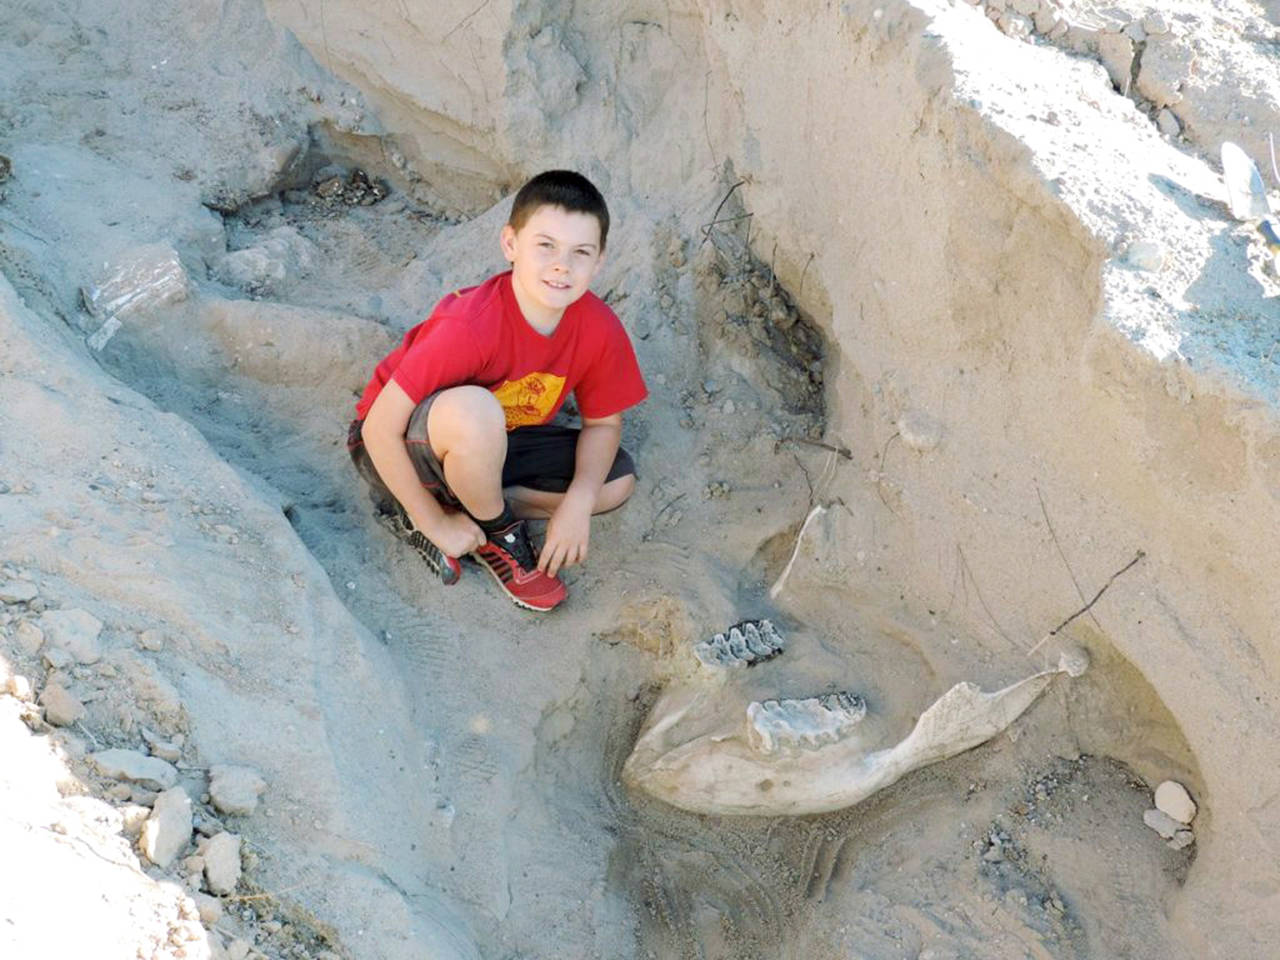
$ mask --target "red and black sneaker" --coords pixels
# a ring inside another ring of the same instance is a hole
[[[409,544],[416,550],[428,566],[446,586],[457,583],[461,575],[461,565],[457,559],[446,555],[422,533],[415,527],[405,511],[398,503],[391,510],[379,509],[376,514],[378,521],[398,538]]]
[[[524,520],[518,520],[510,525],[488,535],[487,542],[472,554],[490,572],[501,587],[516,604],[531,610],[543,612],[553,609],[567,596],[567,590],[562,580],[537,570],[535,557]]]

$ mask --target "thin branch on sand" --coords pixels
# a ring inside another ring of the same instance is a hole
[[[1111,575],[1090,601],[1051,630],[1039,641],[1026,652],[1031,655],[1073,621],[1093,607],[1117,578],[1125,573],[1146,556],[1145,551],[1139,549],[1133,559],[1123,567]]]

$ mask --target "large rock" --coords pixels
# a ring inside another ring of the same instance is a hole
[[[136,751],[121,749],[110,749],[91,754],[89,758],[103,775],[117,779],[128,780],[153,790],[167,790],[177,783],[177,770],[169,763]]]
[[[86,611],[78,609],[48,611],[41,616],[38,623],[50,645],[64,649],[80,663],[89,664],[97,662],[101,657],[100,637],[102,622]]]
[[[192,832],[192,803],[184,789],[179,786],[164,791],[157,798],[150,816],[142,828],[140,843],[143,853],[159,867],[167,869],[190,840]]]
[[[209,771],[210,782],[209,791],[213,805],[222,813],[237,815],[251,815],[257,807],[259,797],[266,788],[266,782],[256,770],[247,767],[227,765],[213,765]]]

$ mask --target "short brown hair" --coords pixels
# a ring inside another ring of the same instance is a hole
[[[516,193],[507,223],[518,232],[536,210],[547,205],[558,207],[570,212],[592,215],[597,219],[600,229],[600,251],[604,252],[610,221],[608,209],[601,193],[585,176],[570,170],[549,170],[534,176]]]

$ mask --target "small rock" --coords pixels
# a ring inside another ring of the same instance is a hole
[[[1061,651],[1059,656],[1058,669],[1073,678],[1081,677],[1087,670],[1090,664],[1090,658],[1087,650],[1079,646],[1071,646]]]
[[[142,805],[127,803],[118,808],[122,818],[122,828],[125,835],[131,839],[135,839],[139,837],[143,828],[151,813],[150,809]]]
[[[230,942],[225,949],[224,954],[227,960],[246,960],[250,951],[251,947],[249,943],[242,939],[236,939]]]
[[[35,599],[38,595],[38,591],[34,584],[20,580],[6,580],[0,582],[0,603],[10,604],[21,603],[27,603]]]
[[[143,727],[141,733],[152,755],[169,762],[175,763],[181,758],[181,749],[180,745],[163,740],[147,728]]]
[[[1172,838],[1168,841],[1167,846],[1175,850],[1181,850],[1193,843],[1195,839],[1194,834],[1191,830],[1184,829],[1176,832]]]
[[[1156,114],[1156,124],[1161,133],[1170,137],[1176,137],[1180,135],[1182,129],[1181,124],[1176,115],[1169,108],[1163,108]]]
[[[190,798],[182,787],[178,786],[160,793],[155,802],[151,815],[143,826],[140,844],[143,852],[153,863],[166,870],[190,840],[192,828],[191,823],[192,810]]]
[[[21,701],[28,702],[32,700],[33,696],[33,690],[31,682],[26,676],[15,674],[9,677],[8,688],[8,692],[17,699]]]
[[[225,895],[233,892],[240,878],[241,872],[240,849],[242,840],[238,835],[224,832],[200,842],[198,851],[205,861],[205,879],[209,891],[217,895]]]
[[[1144,812],[1143,819],[1145,824],[1166,840],[1172,839],[1179,830],[1183,828],[1182,824],[1158,809],[1150,809]]]
[[[39,619],[38,626],[42,629],[49,644],[64,649],[83,665],[97,662],[101,656],[99,637],[103,625],[101,621],[86,611],[78,609],[45,612]]]
[[[1150,241],[1137,241],[1128,245],[1125,254],[1124,260],[1137,269],[1149,272],[1157,272],[1164,266],[1165,254],[1160,244]]]
[[[1162,35],[1168,33],[1169,29],[1168,23],[1164,16],[1158,11],[1154,11],[1149,13],[1142,19],[1141,24],[1143,29],[1147,35]]]
[[[108,796],[118,801],[125,801],[129,799],[133,790],[130,785],[126,783],[115,783],[108,788],[106,792]]]
[[[921,452],[927,452],[936,448],[942,440],[943,430],[941,423],[921,411],[911,411],[900,417],[897,426],[899,434],[906,445],[912,449]]]
[[[1154,800],[1155,808],[1181,824],[1190,824],[1196,815],[1197,806],[1184,786],[1176,781],[1164,781],[1155,789]]]
[[[185,874],[203,874],[205,863],[205,858],[199,855],[193,855],[184,859],[182,863],[182,872]]]
[[[204,925],[211,928],[222,919],[223,911],[222,903],[217,898],[201,892],[196,892],[193,896],[198,912],[199,918]]]
[[[8,179],[12,170],[12,164],[10,159],[4,155],[0,155],[0,184]]]
[[[143,649],[153,652],[160,652],[163,648],[164,642],[162,634],[158,631],[153,629],[149,629],[142,632],[138,638],[138,645]]]
[[[45,708],[45,721],[55,726],[71,726],[85,715],[85,707],[77,697],[57,683],[48,683],[41,694],[39,701]]]
[[[202,836],[209,837],[221,832],[225,829],[224,825],[216,819],[205,815],[195,817],[195,828]]]
[[[1104,32],[1098,35],[1096,42],[1099,56],[1116,90],[1127,91],[1131,81],[1131,70],[1134,59],[1134,45],[1132,40],[1124,34]]]
[[[130,799],[134,803],[148,807],[153,807],[158,797],[158,792],[136,784],[131,787]]]
[[[51,670],[66,670],[74,661],[73,656],[64,649],[57,647],[50,647],[44,650],[42,658],[43,663]]]
[[[37,653],[44,642],[44,634],[36,624],[30,621],[22,620],[15,629],[15,637],[21,649],[29,656],[33,656]]]
[[[256,770],[246,767],[226,765],[215,765],[209,768],[209,794],[214,807],[222,813],[237,815],[250,815],[256,809],[259,797],[266,788],[266,782]]]
[[[121,749],[109,749],[91,754],[90,759],[102,774],[115,779],[128,780],[152,789],[167,790],[177,783],[177,771],[171,764],[158,758],[147,756],[137,751]]]

